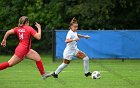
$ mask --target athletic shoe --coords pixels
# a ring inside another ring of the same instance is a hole
[[[55,78],[59,78],[58,77],[57,73],[56,75],[54,71],[51,75]]]
[[[86,77],[91,76],[91,73],[89,72],[87,73],[85,73],[85,75]]]
[[[44,80],[51,76],[51,74],[50,73],[46,73],[42,75],[42,79]]]

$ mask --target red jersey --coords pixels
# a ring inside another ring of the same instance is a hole
[[[38,33],[30,26],[21,26],[23,27],[18,27],[14,28],[14,31],[17,36],[18,36],[20,43],[19,41],[19,46],[21,44],[25,46],[26,47],[28,48],[26,49],[30,49],[31,47],[31,38],[34,34]]]

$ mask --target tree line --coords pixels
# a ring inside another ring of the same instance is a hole
[[[40,23],[42,25],[42,29],[44,30],[61,29],[68,29],[70,20],[74,17],[78,18],[79,25],[79,29],[83,30],[106,29],[139,29],[140,27],[140,1],[138,0],[0,0],[0,7],[1,5],[0,12],[0,29],[7,30],[15,26],[17,26],[19,17],[23,15],[25,15],[29,17],[31,22],[31,26],[33,26],[36,21]]]

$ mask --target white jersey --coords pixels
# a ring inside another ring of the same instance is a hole
[[[66,47],[63,53],[63,58],[68,60],[72,60],[72,56],[74,56],[78,53],[79,49],[77,47],[77,41],[73,41],[68,43],[67,43]],[[73,32],[72,30],[69,30],[67,34],[66,39],[73,39],[78,38],[77,32]]]
[[[77,47],[77,41],[73,41],[68,43],[67,43],[66,47],[63,53],[63,58],[68,60],[72,60],[72,57],[78,55],[76,54],[80,51]],[[69,30],[67,34],[66,39],[73,39],[78,38],[77,32],[73,32],[72,30]],[[82,51],[81,50],[81,52],[82,52]]]
[[[73,50],[77,49],[77,41],[73,41],[68,43],[67,44],[65,50],[66,51]],[[77,32],[73,32],[72,30],[69,30],[67,34],[66,39],[73,39],[78,38]]]

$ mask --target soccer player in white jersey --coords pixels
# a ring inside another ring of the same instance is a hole
[[[89,71],[89,57],[84,53],[77,48],[77,41],[81,38],[86,38],[86,39],[90,37],[91,36],[86,36],[78,34],[76,33],[78,32],[76,32],[78,28],[78,24],[76,19],[74,18],[73,18],[70,23],[70,29],[67,34],[66,39],[66,41],[64,41],[68,44],[67,45],[63,53],[63,59],[64,57],[63,62],[58,68],[57,68],[55,72],[52,73],[52,75],[54,78],[58,78],[58,74],[66,67],[67,67],[67,66],[70,62],[72,60],[72,56],[76,56],[77,58],[82,59],[84,63],[82,64],[84,64],[85,74],[86,77],[90,76],[91,74]]]

